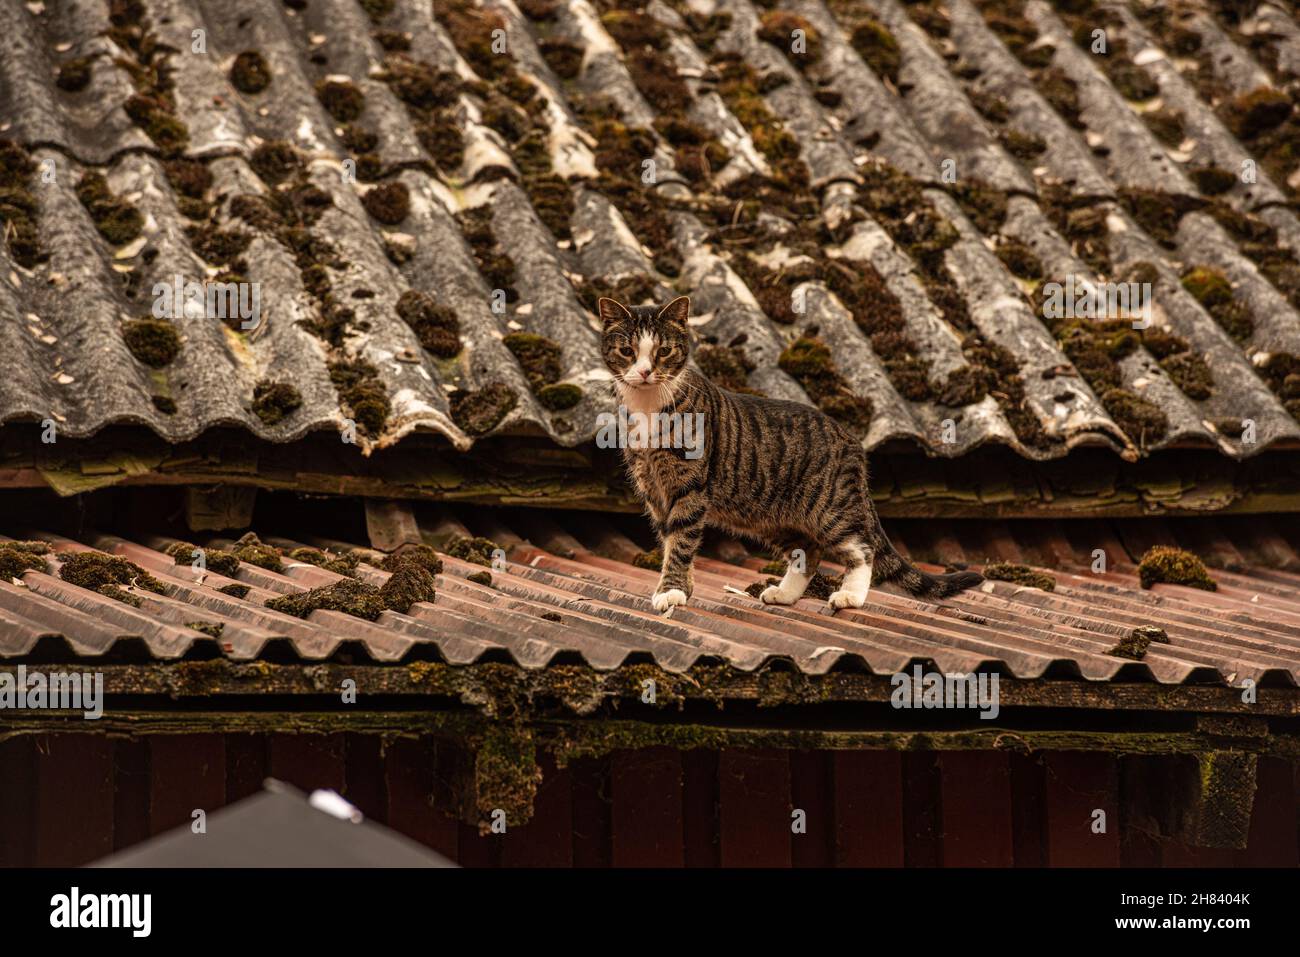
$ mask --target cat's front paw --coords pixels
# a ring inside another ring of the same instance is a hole
[[[800,595],[792,595],[782,590],[781,586],[777,585],[773,585],[764,589],[760,594],[760,601],[766,604],[793,605],[798,599]]]
[[[832,592],[828,599],[828,605],[833,610],[845,608],[861,608],[866,602],[866,593],[860,593],[843,590]]]
[[[662,614],[669,614],[674,607],[687,603],[687,596],[685,592],[679,589],[670,589],[656,594],[652,597],[652,605],[655,611]]]

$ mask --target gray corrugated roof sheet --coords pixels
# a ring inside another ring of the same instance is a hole
[[[765,580],[764,561],[734,544],[696,562],[696,594],[669,619],[654,613],[650,603],[658,572],[633,564],[640,548],[612,523],[587,516],[468,509],[422,525],[425,537],[488,533],[506,550],[508,561],[494,570],[444,554],[435,599],[367,621],[338,611],[316,610],[303,620],[265,607],[265,600],[341,580],[333,571],[286,558],[283,574],[243,561],[231,577],[195,572],[186,555],[178,562],[164,552],[174,539],[84,533],[72,539],[36,529],[20,533],[55,544],[48,572],[32,570],[0,585],[0,659],[124,658],[160,659],[224,656],[236,660],[509,662],[531,669],[576,659],[602,671],[645,660],[677,673],[697,663],[727,664],[745,672],[783,661],[810,675],[843,668],[887,675],[929,661],[948,674],[995,668],[1010,676],[1240,685],[1245,679],[1289,688],[1300,682],[1300,557],[1268,522],[1246,519],[1188,523],[954,523],[940,530],[927,521],[890,523],[894,543],[916,561],[1028,563],[1056,578],[1051,592],[998,580],[939,603],[914,599],[885,586],[872,589],[866,607],[829,614],[823,600],[807,597],[791,607],[766,606],[737,589]],[[138,608],[63,580],[58,570],[67,555],[97,549],[131,560],[162,582],[161,594],[132,587]],[[1135,561],[1153,544],[1189,545],[1208,557],[1218,589],[1212,592],[1167,583],[1140,588]],[[1169,642],[1153,641],[1137,660],[1115,654],[1140,625],[1164,629]],[[389,574],[364,560],[356,572],[361,581],[380,586]],[[249,588],[243,599],[218,591],[235,582]],[[322,539],[313,544],[344,553],[346,543]],[[1095,570],[1094,547],[1106,553],[1105,569]],[[301,542],[267,538],[286,551]]]
[[[48,260],[25,268],[0,244],[0,420],[55,419],[64,435],[86,436],[113,422],[137,422],[176,442],[228,423],[280,442],[364,416],[338,395],[326,365],[359,358],[374,365],[390,408],[381,428],[361,431],[361,448],[391,444],[415,429],[436,431],[464,449],[477,438],[451,414],[452,393],[502,383],[518,401],[489,431],[544,433],[566,447],[592,440],[597,412],[610,408],[595,323],[576,292],[583,283],[644,277],[658,296],[674,288],[694,296],[700,336],[740,347],[755,365],[749,384],[771,395],[807,399],[800,385],[777,366],[779,351],[807,324],[831,345],[843,382],[875,407],[865,442],[907,439],[946,457],[995,441],[1035,458],[1058,457],[1077,444],[1109,444],[1130,457],[1172,443],[1211,445],[1236,458],[1300,437],[1281,374],[1272,388],[1258,368],[1271,355],[1300,354],[1300,320],[1293,301],[1210,214],[1188,211],[1164,246],[1122,200],[1125,190],[1152,190],[1205,202],[1187,171],[1208,166],[1236,171],[1268,144],[1234,137],[1211,108],[1261,86],[1283,88],[1300,56],[1300,35],[1285,11],[1262,3],[1249,47],[1241,28],[1190,6],[1159,22],[1112,3],[1094,5],[1101,22],[1159,86],[1155,99],[1126,101],[1095,57],[1072,41],[1070,16],[1039,0],[1005,6],[1051,50],[1037,68],[1026,67],[993,28],[996,3],[792,0],[783,5],[687,0],[645,6],[663,73],[678,71],[688,93],[680,111],[725,147],[728,161],[702,181],[683,174],[658,110],[628,67],[635,43],[614,25],[633,5],[589,0],[502,2],[363,4],[348,0],[211,4],[186,0],[83,0],[0,5],[0,130],[55,173],[33,187],[37,235]],[[736,249],[711,229],[707,201],[747,175],[773,172],[755,141],[754,117],[717,92],[718,57],[731,53],[765,79],[761,101],[794,137],[823,220],[834,229],[824,248],[861,271],[869,262],[901,305],[904,333],[929,365],[932,385],[968,362],[961,340],[972,332],[1013,356],[1025,398],[994,393],[960,409],[905,398],[867,335],[819,281],[810,285],[806,316],[789,326],[769,318],[734,269]],[[1025,299],[1026,287],[994,256],[994,246],[1016,239],[1033,249],[1047,276],[1097,275],[1046,199],[1051,186],[1102,214],[1113,278],[1142,262],[1155,265],[1157,319],[1209,363],[1215,386],[1205,399],[1182,392],[1143,346],[1116,363],[1120,386],[1160,406],[1169,426],[1159,443],[1123,431]],[[252,238],[236,269],[260,285],[266,320],[254,333],[234,332],[215,320],[181,320],[179,356],[160,370],[137,363],[118,329],[124,319],[147,313],[155,282],[217,275],[220,264],[200,258],[173,170],[123,107],[159,76],[140,71],[154,41],[173,82],[171,111],[189,130],[181,155],[203,161],[214,178],[203,198],[213,213],[198,234],[244,228]],[[335,247],[326,269],[332,302],[355,313],[333,343],[303,328],[328,307],[303,279],[307,259],[231,214],[233,196],[274,192],[249,163],[259,144],[291,142],[306,160],[304,179],[330,197],[306,231]],[[959,330],[919,281],[923,271],[862,201],[862,180],[884,161],[922,185],[924,197],[959,233],[939,264],[970,318]],[[668,220],[668,238],[639,236],[609,176],[635,178],[639,170],[602,168],[590,102],[607,93],[626,126],[646,128],[659,178],[648,198]],[[537,158],[502,136],[502,87],[522,77],[536,86],[531,122],[574,204],[571,216],[538,208]],[[1256,183],[1236,181],[1215,202],[1271,225],[1278,248],[1300,249],[1292,186],[1262,163]],[[503,337],[515,330],[542,334],[562,347],[559,376],[585,393],[575,408],[551,412],[538,400]],[[112,191],[144,214],[143,238],[114,248],[97,231],[75,188],[87,169],[102,169]],[[1221,270],[1255,323],[1249,338],[1235,342],[1180,285],[1179,276],[1191,264]],[[430,354],[394,307],[405,290],[422,290],[458,315],[462,348],[454,360]],[[457,214],[484,207],[498,245],[514,261],[516,298],[494,313],[491,281]],[[357,128],[377,138],[368,155],[352,154],[314,91],[327,78],[348,78],[365,96]],[[383,74],[399,55],[459,78],[432,113],[402,101]],[[942,180],[949,160],[962,183],[982,182],[1008,199],[1003,225],[984,235]],[[395,226],[369,216],[362,199],[380,185],[343,176],[348,159],[408,188],[411,209]],[[777,12],[813,30],[818,61],[804,64],[758,36]],[[302,406],[270,425],[250,411],[255,383],[292,383]],[[883,26],[897,46],[898,74],[864,60],[855,39],[866,17]],[[229,79],[236,56],[250,50],[263,56],[273,79],[262,93],[237,92]],[[1142,119],[1155,108],[1182,113],[1183,141],[1163,146]],[[1080,115],[1076,129],[1047,96],[1044,69],[1072,84]],[[475,43],[485,25],[503,28],[507,45],[490,77]],[[464,151],[458,163],[427,151],[442,124],[460,130]],[[1041,425],[1047,438],[1029,442],[1007,419],[1008,400]],[[1042,140],[1042,155],[1022,161],[1003,148],[1009,134]],[[56,83],[61,65],[90,56],[89,84]],[[558,76],[540,50],[581,54],[574,76]],[[1199,61],[1172,48],[1175,29],[1192,33],[1208,56]],[[1223,420],[1254,420],[1253,441],[1240,441]],[[990,120],[975,105],[1000,99],[1006,118]],[[159,411],[153,397],[174,401],[175,414]]]

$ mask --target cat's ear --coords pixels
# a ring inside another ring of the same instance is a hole
[[[632,319],[630,312],[622,305],[612,299],[602,296],[598,301],[598,310],[603,326],[607,328],[615,323]]]
[[[689,315],[690,303],[689,297],[681,296],[665,305],[658,315],[659,320],[680,325],[683,329],[687,329],[687,319]]]

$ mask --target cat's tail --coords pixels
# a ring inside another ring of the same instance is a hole
[[[933,575],[918,569],[899,554],[886,537],[883,530],[879,530],[874,559],[873,578],[878,581],[892,581],[917,598],[935,599],[954,595],[979,584],[984,581],[984,576],[975,571],[959,571],[947,574]]]

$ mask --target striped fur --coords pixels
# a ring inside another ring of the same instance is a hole
[[[937,598],[955,594],[984,580],[974,571],[935,576],[917,569],[896,552],[885,535],[868,494],[867,455],[858,441],[839,424],[810,405],[734,393],[718,388],[689,364],[688,300],[683,296],[662,307],[625,307],[609,299],[600,299],[604,357],[628,413],[703,414],[703,450],[698,459],[672,448],[624,448],[625,462],[661,541],[664,563],[653,606],[662,613],[686,601],[692,590],[692,565],[707,526],[789,551],[801,548],[807,558],[803,569],[792,563],[782,582],[761,595],[766,603],[789,604],[799,599],[823,555],[846,564],[845,582],[828,600],[832,608],[863,606],[871,582],[892,581],[916,597]]]

